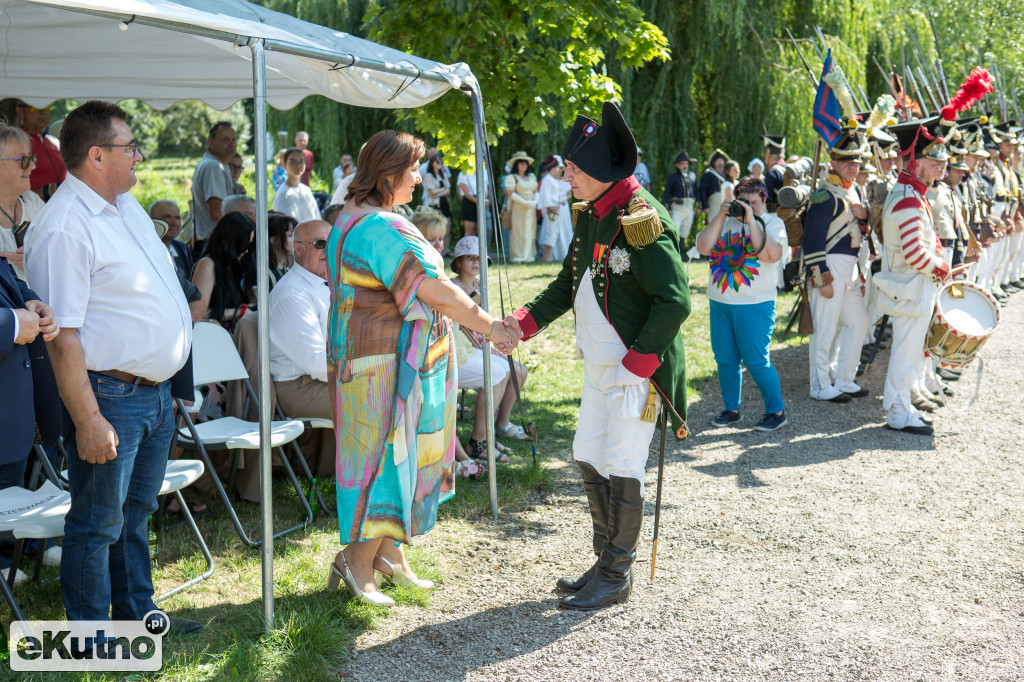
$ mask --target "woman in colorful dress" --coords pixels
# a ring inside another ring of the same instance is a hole
[[[455,421],[457,403],[456,374],[450,319],[483,334],[503,352],[510,353],[517,343],[517,333],[478,307],[445,276],[443,260],[410,222],[393,212],[393,208],[411,202],[415,186],[421,182],[417,166],[426,149],[421,139],[387,129],[372,136],[361,151],[345,205],[334,226],[327,247],[331,295],[327,348],[337,443],[337,505],[341,542],[346,545],[332,565],[328,588],[335,591],[343,580],[351,595],[374,605],[391,606],[395,602],[376,589],[375,570],[389,583],[411,583],[423,589],[433,588],[430,581],[418,579],[405,559],[402,546],[434,527],[439,499],[453,488]]]
[[[735,187],[736,202],[723,202],[718,213],[696,239],[697,251],[708,257],[711,269],[708,288],[711,341],[718,369],[718,374],[725,410],[711,422],[717,428],[733,425],[740,420],[742,381],[741,361],[757,385],[765,405],[765,415],[753,428],[762,431],[773,431],[787,424],[778,375],[770,360],[770,344],[775,321],[775,305],[779,276],[777,264],[788,245],[784,222],[765,210],[767,190],[748,176]],[[744,212],[742,218],[731,216],[731,206],[740,206]]]
[[[504,179],[503,187],[508,208],[511,212],[510,230],[510,258],[513,263],[532,262],[536,257],[535,244],[537,228],[536,206],[537,178],[529,169],[534,160],[523,151],[519,151],[509,160],[508,165],[511,171]]]

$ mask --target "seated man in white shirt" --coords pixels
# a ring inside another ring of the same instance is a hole
[[[326,242],[332,227],[324,220],[310,220],[298,224],[294,232],[294,265],[278,282],[271,292],[269,300],[270,356],[270,372],[275,384],[279,406],[289,418],[332,418],[327,371],[326,337],[330,296],[327,278]],[[303,444],[311,470],[317,477],[334,475],[334,433],[328,429],[311,429],[309,438],[319,439],[319,443],[306,440]]]

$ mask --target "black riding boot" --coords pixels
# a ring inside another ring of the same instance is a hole
[[[610,491],[607,540],[598,560],[596,574],[577,593],[564,597],[559,604],[563,608],[589,611],[603,608],[616,603],[625,603],[628,599],[631,591],[630,568],[635,556],[644,513],[644,504],[641,492],[641,483],[637,479],[612,476],[608,479]]]
[[[595,556],[599,558],[606,542],[608,522],[609,481],[601,476],[592,465],[584,462],[577,462],[583,477],[583,483],[589,504],[593,527],[593,547]],[[575,578],[569,576],[558,579],[555,585],[561,590],[573,592],[580,590],[593,576],[597,569],[597,561],[582,576]]]

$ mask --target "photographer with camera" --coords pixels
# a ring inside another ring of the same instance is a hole
[[[775,321],[775,303],[779,278],[779,261],[788,245],[784,222],[766,211],[767,189],[749,177],[741,180],[734,190],[736,200],[723,204],[706,228],[697,235],[696,246],[702,255],[708,256],[711,270],[708,291],[711,338],[725,410],[711,422],[713,426],[721,428],[741,421],[742,361],[757,385],[764,402],[765,415],[753,428],[762,431],[773,431],[787,424],[778,375],[770,360],[770,344]]]

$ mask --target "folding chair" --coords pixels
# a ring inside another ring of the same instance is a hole
[[[237,349],[241,358],[247,369],[251,381],[257,368],[255,356],[256,352],[257,331],[256,314],[249,313],[236,323],[234,335]],[[333,515],[335,511],[333,506],[329,505],[318,489],[313,487],[314,478],[296,439],[291,444],[291,450],[296,457],[302,472],[314,490],[321,510],[327,515]],[[274,405],[275,413],[278,419],[285,420],[294,420],[302,422],[304,429],[320,428],[334,430],[334,422],[327,419],[285,415],[275,398]],[[242,417],[249,417],[247,413]]]
[[[154,601],[163,600],[211,576],[214,572],[213,559],[206,543],[197,525],[180,492],[184,488],[192,484],[203,475],[205,468],[202,462],[197,460],[169,460],[162,485],[157,497],[174,493],[181,507],[185,522],[189,526],[206,562],[206,570],[200,575],[180,585],[154,597]],[[68,485],[66,469],[60,475],[56,474],[41,447],[37,445],[35,448],[47,477],[65,491]],[[34,579],[38,577],[41,554],[39,555]],[[66,455],[62,438],[58,445],[62,453]],[[14,551],[17,556],[19,547]]]
[[[11,567],[16,569],[24,541],[30,539],[42,540],[63,536],[65,517],[70,508],[70,494],[48,480],[36,491],[30,491],[20,487],[11,487],[0,491],[0,539],[17,541]],[[13,586],[16,570],[10,570],[8,580],[0,580],[0,590],[11,609],[15,620],[25,619],[14,597]]]
[[[192,484],[202,476],[205,470],[203,462],[196,460],[178,460],[168,460],[164,481],[157,496],[162,496],[174,493],[179,504],[185,520],[198,544],[206,562],[206,569],[204,573],[191,579],[180,585],[155,596],[153,601],[158,602],[168,598],[189,587],[210,577],[214,571],[213,558],[203,537],[181,493],[182,489]]]
[[[193,363],[194,381],[197,386],[213,383],[233,381],[243,381],[250,402],[258,412],[258,399],[243,363],[228,332],[216,323],[200,322],[195,325],[193,333]],[[211,473],[215,471],[208,454],[209,450],[259,450],[259,424],[230,416],[196,424],[180,399],[175,399],[186,426],[178,429],[176,435],[177,445],[198,453]],[[313,523],[313,512],[282,448],[303,434],[303,424],[295,420],[271,422],[270,446],[277,451],[282,465],[306,512],[306,520],[273,534],[277,538],[305,527]],[[249,547],[258,547],[262,541],[250,539],[243,528],[229,497],[218,477],[212,475],[214,485],[230,517],[237,534]],[[237,451],[232,464],[229,485],[233,482],[238,463]]]

